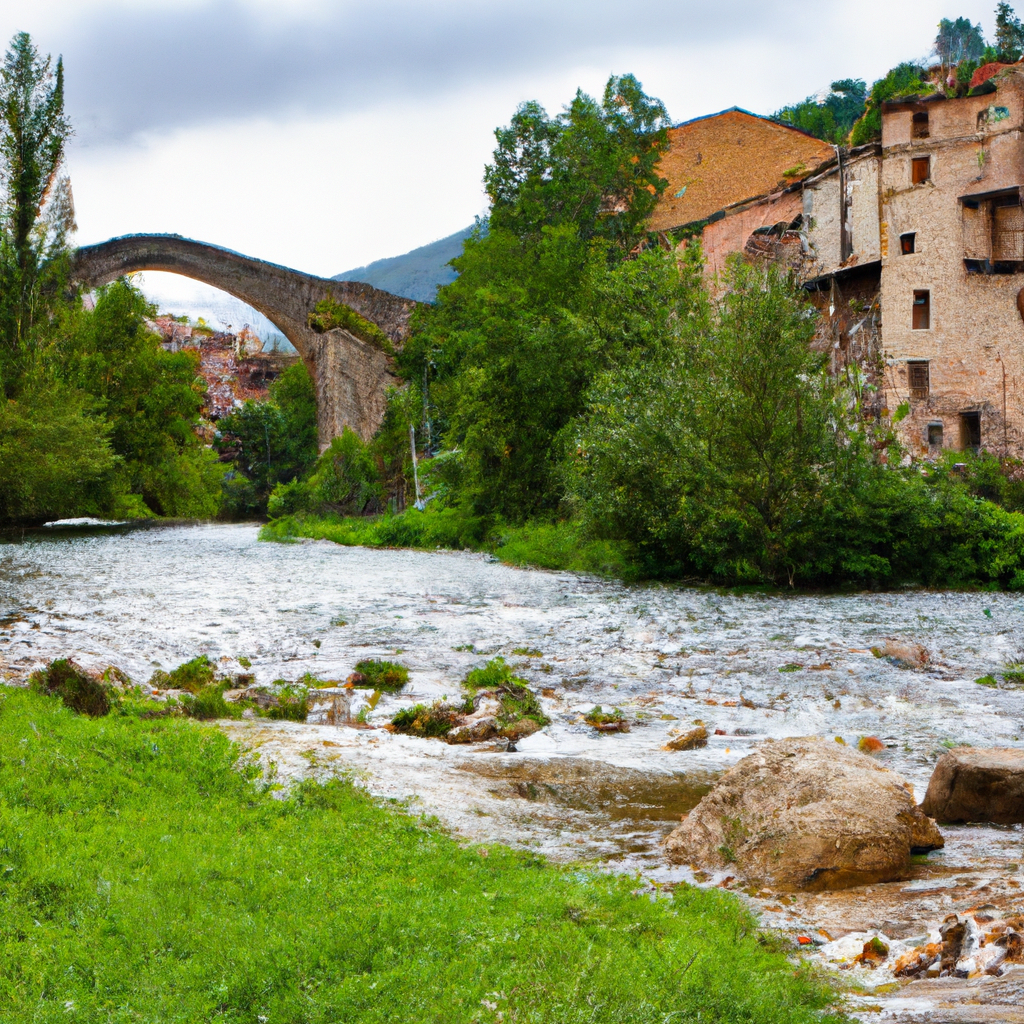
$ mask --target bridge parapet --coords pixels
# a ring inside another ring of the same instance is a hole
[[[318,334],[308,324],[317,304],[327,299],[349,306],[363,318],[381,329],[395,348],[400,348],[409,334],[409,318],[416,303],[361,283],[333,281],[248,257],[228,249],[174,235],[127,235],[78,249],[73,260],[73,278],[84,287],[93,289],[132,272],[151,270],[171,272],[210,284],[249,303],[278,327],[302,357],[316,385],[321,450],[347,425],[367,441],[375,432],[384,416],[386,387],[395,383],[389,354],[340,327]]]

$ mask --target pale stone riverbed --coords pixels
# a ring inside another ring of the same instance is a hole
[[[14,681],[55,657],[72,656],[91,669],[115,664],[139,681],[203,653],[238,673],[237,657],[249,658],[259,683],[312,672],[324,679],[344,679],[363,657],[393,657],[411,668],[411,684],[399,696],[384,696],[366,718],[379,727],[401,706],[457,694],[466,671],[499,653],[530,681],[553,723],[507,754],[488,744],[467,748],[394,735],[382,729],[242,721],[224,727],[274,765],[280,780],[347,773],[375,794],[407,801],[411,809],[436,816],[471,842],[522,845],[557,859],[595,861],[638,874],[651,889],[693,879],[691,872],[667,865],[659,843],[720,774],[765,738],[809,735],[881,738],[880,761],[906,776],[921,797],[937,757],[949,745],[1024,746],[1024,691],[981,687],[974,681],[1024,657],[1024,595],[910,591],[886,594],[763,596],[664,586],[630,586],[575,574],[514,569],[481,555],[342,548],[328,543],[263,544],[253,526],[205,525],[140,529],[35,531],[0,542],[0,675]],[[925,934],[951,912],[990,902],[1000,910],[1024,911],[1024,835],[1020,827],[942,827],[946,848],[921,860],[906,881],[833,894],[748,896],[764,924],[823,943],[853,933],[878,931],[895,941]],[[918,981],[891,989],[884,971],[851,970],[867,988],[859,1004],[865,1019],[903,1021],[1024,1021],[1024,966],[1000,978]],[[888,638],[925,645],[933,660],[927,671],[905,669],[870,652]],[[581,718],[594,704],[621,709],[632,724],[629,733],[597,735]],[[669,738],[698,722],[713,734],[705,749],[678,752],[662,749]]]

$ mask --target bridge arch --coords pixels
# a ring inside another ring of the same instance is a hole
[[[309,325],[309,316],[325,298],[350,307],[382,331],[395,348],[401,347],[409,333],[409,317],[415,303],[362,283],[332,281],[246,256],[224,248],[174,235],[141,234],[118,237],[99,244],[78,248],[71,267],[74,279],[86,289],[98,287],[129,273],[148,270],[174,273],[212,285],[248,303],[272,321],[295,347],[308,368],[316,388],[320,445],[324,449],[347,425],[367,441],[375,432],[384,416],[386,387],[394,383],[390,354],[381,345],[360,338],[342,327],[319,333]]]

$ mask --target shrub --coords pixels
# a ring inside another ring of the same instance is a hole
[[[181,702],[182,709],[186,716],[199,720],[210,720],[241,717],[241,710],[237,705],[229,704],[224,700],[223,694],[227,684],[221,683],[204,686],[192,695],[183,696]]]
[[[466,712],[466,708],[452,705],[444,701],[435,701],[432,705],[417,704],[410,708],[400,710],[392,719],[391,723],[393,730],[400,733],[428,738],[444,737],[457,723],[460,715]]]
[[[360,661],[355,667],[355,671],[364,677],[364,681],[355,683],[356,687],[367,688],[380,691],[399,692],[408,682],[409,674],[408,669],[401,664],[389,661],[375,659]]]
[[[102,679],[87,672],[70,659],[57,659],[46,668],[33,673],[29,678],[29,685],[33,690],[57,696],[65,706],[77,713],[95,717],[105,716],[110,712],[109,687]]]
[[[180,665],[169,673],[162,670],[155,671],[150,679],[150,687],[162,689],[181,689],[193,694],[198,694],[202,690],[212,684],[216,675],[216,668],[206,655],[201,655]]]

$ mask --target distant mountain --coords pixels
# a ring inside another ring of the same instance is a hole
[[[453,281],[457,276],[454,270],[447,265],[450,260],[461,254],[464,240],[475,230],[470,226],[454,234],[399,256],[378,260],[366,266],[347,271],[335,276],[334,280],[363,282],[396,295],[424,302],[433,302],[438,288]]]

